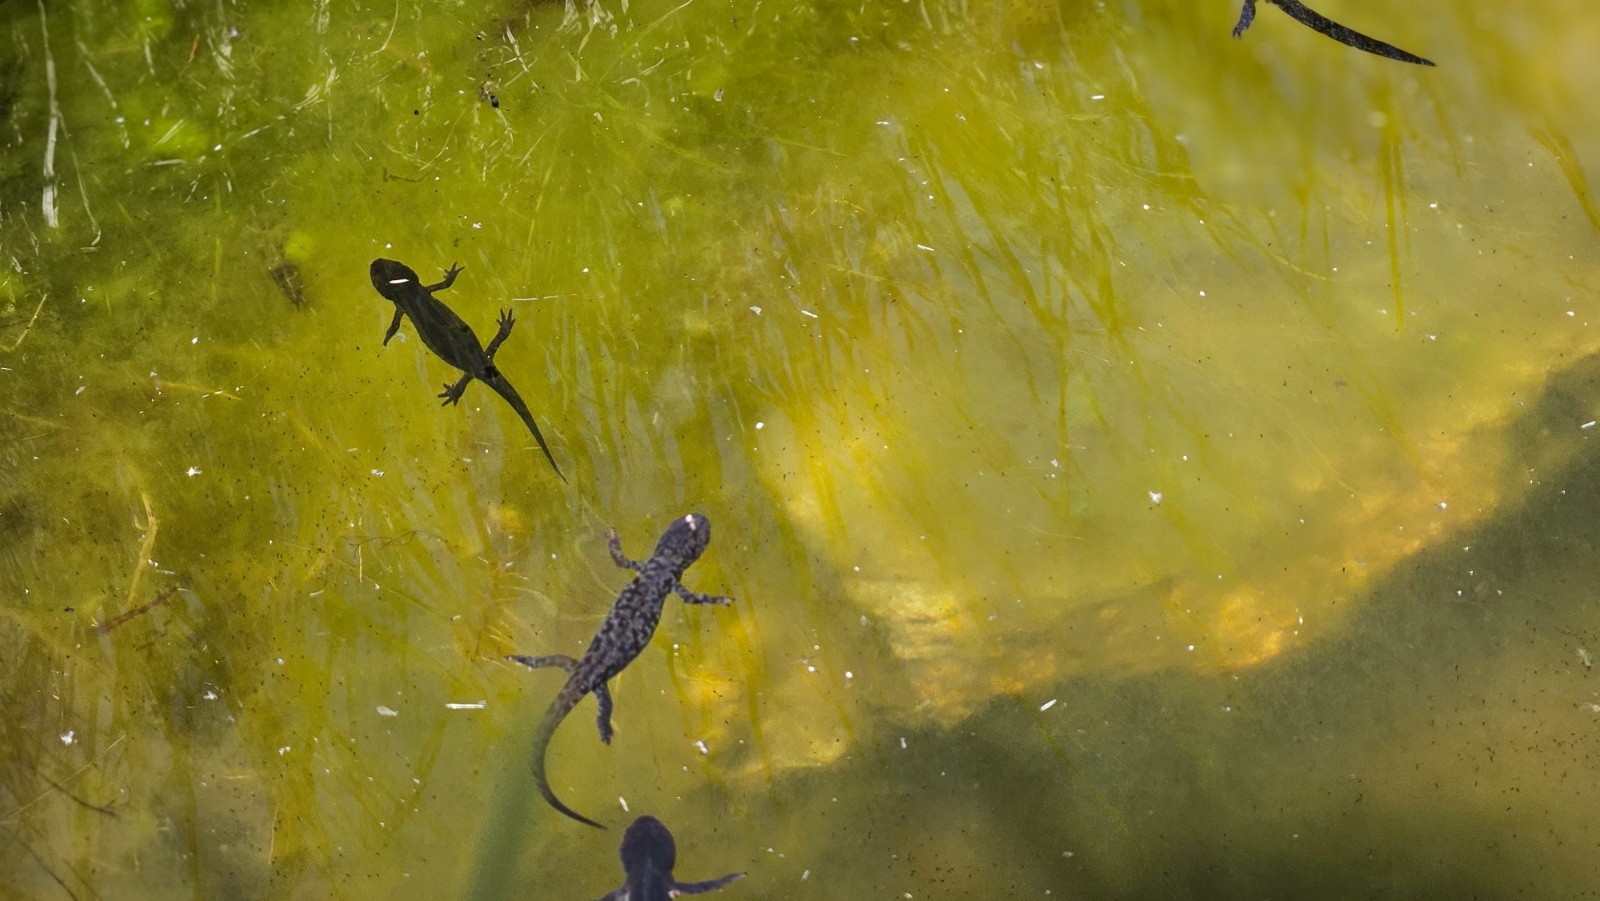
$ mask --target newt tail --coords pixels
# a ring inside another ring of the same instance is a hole
[[[1390,59],[1423,66],[1436,66],[1432,61],[1361,33],[1333,21],[1306,6],[1298,0],[1264,0],[1277,6],[1293,19],[1310,28],[1347,46]],[[1257,0],[1245,0],[1240,17],[1232,33],[1236,39],[1250,26],[1254,19]]]
[[[481,380],[504,399],[520,417],[533,435],[539,447],[557,475],[566,484],[566,479],[556,463],[551,452],[526,405],[509,381],[499,374],[498,369],[493,369]]]
[[[551,806],[568,817],[599,829],[606,829],[604,825],[586,817],[570,808],[557,798],[550,786],[546,774],[545,760],[547,749],[557,728],[582,697],[582,693],[563,689],[551,703],[535,735],[534,742],[533,772],[539,792]]]

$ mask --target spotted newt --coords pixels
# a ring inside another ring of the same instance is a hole
[[[621,592],[580,660],[564,655],[533,656],[510,655],[508,659],[532,668],[557,667],[569,674],[566,682],[547,710],[534,739],[534,772],[539,792],[552,807],[569,817],[597,828],[606,828],[566,806],[553,793],[546,776],[545,759],[547,748],[559,724],[586,694],[594,694],[598,704],[598,725],[601,742],[609,744],[613,734],[611,722],[612,700],[606,682],[623,670],[649,643],[669,594],[677,593],[686,603],[728,605],[732,599],[692,592],[680,582],[683,572],[702,555],[711,538],[710,522],[701,514],[691,513],[674,520],[661,537],[651,557],[641,563],[624,557],[616,531],[608,533],[608,549],[617,566],[636,572],[635,577]]]

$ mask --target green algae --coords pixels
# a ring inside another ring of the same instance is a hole
[[[1546,806],[1585,791],[1560,778],[1534,779],[1578,753],[1566,747],[1520,753],[1518,768],[1484,775],[1426,748],[1431,703],[1360,674],[1400,673],[1414,660],[1499,659],[1464,637],[1475,625],[1426,612],[1451,578],[1481,587],[1480,564],[1435,564],[1421,592],[1395,582],[1480,532],[1543,535],[1541,567],[1588,571],[1525,504],[1581,476],[1596,394],[1579,373],[1596,350],[1595,121],[1581,101],[1599,18],[1580,3],[1478,4],[1381,33],[1442,65],[1424,73],[1265,18],[1237,43],[1226,36],[1235,10],[1193,4],[502,4],[489,10],[359,4],[0,6],[0,820],[7,891],[42,896],[596,896],[611,885],[615,837],[575,833],[531,795],[526,741],[554,685],[497,662],[507,652],[578,653],[622,581],[602,547],[615,525],[631,550],[689,508],[716,523],[716,542],[689,576],[694,588],[734,595],[732,611],[668,610],[655,644],[615,685],[619,738],[598,748],[585,706],[551,749],[559,793],[621,826],[612,797],[671,825],[689,862],[753,876],[730,891],[758,897],[1104,895],[1258,890],[1283,871],[1326,885],[1403,896],[1436,862],[1391,851],[1388,868],[1406,875],[1350,888],[1347,858],[1294,850],[1239,797],[1258,791],[1325,842],[1414,845],[1439,799],[1367,748],[1402,734],[1401,755],[1441,779],[1487,782],[1452,802],[1463,848],[1544,824]],[[387,305],[365,283],[375,255],[404,259],[427,278],[458,261],[467,268],[446,298],[482,334],[504,306],[519,319],[499,361],[541,421],[575,486],[551,478],[516,419],[480,386],[440,411],[430,397],[447,375],[411,335],[380,346]],[[1531,837],[1500,885],[1559,893],[1581,883],[1571,846],[1593,846],[1579,819]],[[1493,698],[1483,731],[1453,739],[1505,742],[1526,721],[1497,667],[1452,703]],[[1556,646],[1597,627],[1577,578],[1538,590],[1566,598],[1571,615],[1533,617],[1533,635]],[[1318,727],[1335,701],[1297,688],[1349,685],[1353,705],[1381,710],[1332,734]],[[1198,865],[1222,815],[1237,834],[1234,882]],[[1542,693],[1593,702],[1570,673],[1517,654]],[[1379,815],[1330,781],[1356,769],[1393,790]],[[274,273],[290,262],[301,275],[298,307]]]

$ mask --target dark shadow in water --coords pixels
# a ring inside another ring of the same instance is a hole
[[[1454,535],[1415,555],[1374,588],[1336,634],[1251,671],[1217,675],[1169,672],[1122,679],[1078,678],[1053,687],[1060,705],[1040,713],[1037,697],[999,701],[950,731],[892,723],[834,771],[789,777],[773,791],[795,845],[817,848],[818,869],[793,897],[830,897],[828,883],[933,898],[972,896],[1098,898],[1478,898],[1571,896],[1593,888],[1586,866],[1600,842],[1590,811],[1597,801],[1595,735],[1600,694],[1579,647],[1600,657],[1600,434],[1580,428],[1600,405],[1600,357],[1591,357],[1556,377],[1522,418],[1507,428],[1508,464],[1538,483],[1522,503],[1467,534]],[[750,887],[779,877],[754,867]],[[1571,461],[1547,478],[1542,460]],[[830,835],[820,847],[802,833]]]

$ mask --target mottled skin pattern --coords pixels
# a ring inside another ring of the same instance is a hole
[[[553,808],[574,819],[600,829],[605,826],[570,809],[553,794],[545,774],[545,753],[557,726],[586,694],[594,693],[600,710],[597,719],[601,741],[609,744],[613,734],[611,722],[612,701],[606,683],[620,672],[647,646],[658,623],[666,598],[675,592],[688,604],[731,604],[730,598],[694,593],[680,582],[683,572],[702,555],[710,540],[710,522],[702,515],[692,513],[674,520],[660,539],[651,558],[641,563],[624,557],[616,531],[608,533],[608,547],[616,565],[636,572],[636,577],[622,589],[602,625],[580,660],[564,655],[538,656],[511,655],[507,658],[530,667],[558,667],[569,673],[566,683],[549,706],[534,741],[534,771],[539,792]]]
[[[677,883],[672,876],[675,863],[675,843],[669,830],[656,818],[646,815],[638,818],[626,830],[621,844],[620,853],[626,876],[625,884],[597,901],[665,901],[680,894],[697,894],[719,889],[743,876],[742,872],[728,874],[715,879],[692,883]]]
[[[1276,5],[1292,18],[1318,32],[1348,46],[1388,58],[1419,65],[1434,66],[1433,62],[1343,26],[1315,12],[1296,0],[1265,0]],[[1257,0],[1245,0],[1239,20],[1233,31],[1233,37],[1239,37],[1253,22]]]
[[[395,314],[383,340],[385,346],[398,331],[404,318],[410,318],[425,346],[446,362],[464,373],[461,379],[445,387],[439,395],[446,405],[458,403],[468,384],[475,378],[484,382],[505,400],[523,420],[557,475],[566,481],[524,401],[493,363],[493,356],[512,330],[514,318],[509,310],[502,311],[498,321],[498,332],[485,348],[470,326],[448,307],[433,296],[433,292],[449,289],[463,268],[452,264],[439,283],[423,286],[415,271],[396,261],[380,258],[371,263],[370,276],[375,289],[396,306]]]

